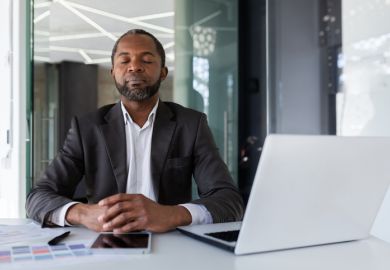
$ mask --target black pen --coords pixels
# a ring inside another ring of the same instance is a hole
[[[70,231],[66,231],[66,232],[62,234],[55,237],[48,242],[48,245],[55,245],[62,241],[65,238],[70,234]]]

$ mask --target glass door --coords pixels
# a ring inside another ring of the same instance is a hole
[[[175,0],[175,68],[173,100],[183,105],[205,113],[221,155],[235,181],[237,181],[237,154],[238,144],[237,140],[238,114],[237,104],[238,92],[238,77],[237,73],[238,61],[238,0],[211,1],[203,0]]]

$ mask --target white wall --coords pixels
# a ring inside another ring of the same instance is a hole
[[[11,176],[10,163],[11,147],[7,140],[7,132],[10,128],[11,122],[11,115],[10,111],[11,105],[11,67],[9,59],[10,55],[11,40],[10,37],[11,28],[10,17],[10,0],[0,1],[0,33],[2,33],[2,40],[0,43],[0,80],[2,83],[2,89],[0,92],[0,166],[0,217],[6,216],[7,195],[7,189]]]
[[[27,2],[22,0],[2,0],[0,3],[0,28],[2,33],[0,51],[0,79],[2,86],[0,93],[0,114],[1,112],[0,132],[0,218],[17,217],[25,217],[24,205],[26,194],[26,149],[25,145],[26,141],[26,43],[26,13],[25,11]],[[7,129],[10,133],[10,141],[6,142]]]
[[[344,71],[341,78],[342,88],[337,100],[338,128],[338,135],[367,136],[390,136],[390,123],[389,119],[390,111],[390,1],[386,0],[371,1],[361,0],[343,0],[342,13],[343,20],[342,24],[343,40],[343,56],[340,62]],[[373,234],[390,242],[390,190],[389,190],[372,230]]]

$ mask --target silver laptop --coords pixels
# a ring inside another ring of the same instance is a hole
[[[318,245],[362,239],[368,237],[370,230],[390,183],[390,137],[351,137],[299,135],[270,135],[266,139],[255,177],[244,217],[242,222],[188,226],[178,228],[179,231],[196,238],[233,251],[237,255]]]

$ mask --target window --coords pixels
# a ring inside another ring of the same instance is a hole
[[[339,60],[339,65],[342,69],[340,91],[337,97],[337,135],[368,136],[390,136],[390,124],[389,120],[390,108],[390,1],[384,0],[373,1],[355,0],[342,0],[343,53]],[[390,239],[390,233],[388,229],[390,224],[390,192],[388,192],[373,228],[373,234],[383,239]]]

